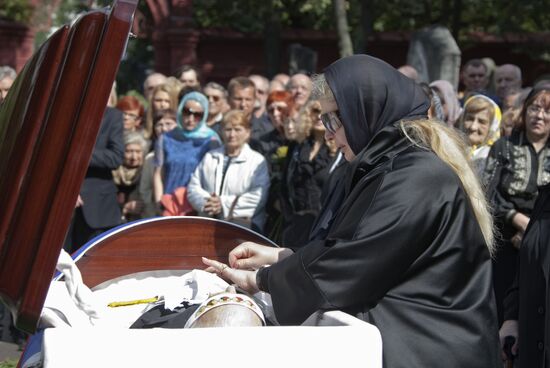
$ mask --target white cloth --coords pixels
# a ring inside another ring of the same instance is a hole
[[[158,297],[160,302],[164,302],[167,309],[173,309],[184,302],[188,302],[192,304],[200,304],[212,295],[225,291],[229,285],[216,275],[200,270],[194,270],[188,273],[165,271],[153,271],[124,276],[100,285],[93,292],[82,281],[81,274],[73,260],[66,252],[62,250],[57,267],[64,275],[64,281],[52,281],[41,316],[40,327],[78,327],[107,326],[117,328],[129,328],[133,322],[149,308],[152,304],[138,304],[112,308],[107,305],[113,302],[122,302],[154,298]]]
[[[71,257],[65,250],[61,250],[56,267],[63,274],[65,281],[52,281],[47,296],[42,313],[40,323],[43,327],[48,326],[79,326],[94,325],[96,320],[100,319],[106,310],[106,307],[102,307],[94,297],[92,291],[83,283],[81,274],[74,261]]]
[[[223,218],[227,218],[231,207],[236,197],[240,196],[233,210],[233,217],[249,217],[261,229],[265,220],[265,213],[264,209],[268,194],[270,181],[267,164],[263,156],[250,148],[246,143],[238,156],[233,158],[227,170],[223,187],[222,183],[224,156],[224,146],[209,152],[205,155],[193,174],[187,188],[187,197],[193,208],[203,215],[203,210],[207,199],[214,193],[221,197]]]
[[[491,147],[486,145],[485,145],[476,149],[471,155],[472,155],[471,159],[473,163],[474,167],[479,178],[483,177],[483,176],[485,169],[487,158]]]

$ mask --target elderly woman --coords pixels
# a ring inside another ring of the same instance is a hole
[[[356,55],[338,60],[328,67],[316,83],[328,137],[333,138],[350,164],[343,185],[344,196],[340,205],[332,209],[334,218],[326,238],[309,242],[294,253],[289,249],[265,247],[249,242],[240,245],[229,254],[229,266],[204,258],[209,270],[231,280],[250,292],[262,290],[271,294],[276,318],[282,324],[299,324],[315,311],[340,309],[377,326],[382,336],[384,366],[389,367],[495,367],[499,365],[498,334],[491,281],[492,223],[481,188],[469,164],[462,138],[451,129],[440,123],[427,120],[428,98],[417,84],[381,60],[364,55]]]
[[[529,221],[538,192],[538,187],[550,183],[550,146],[549,142],[550,128],[550,89],[533,89],[528,96],[521,111],[519,124],[509,137],[501,138],[492,146],[488,156],[485,174],[485,179],[495,212],[498,228],[501,235],[501,242],[494,261],[494,279],[499,315],[502,319],[502,301],[506,290],[512,282],[515,274],[517,261],[518,248]]]
[[[124,135],[124,155],[123,164],[117,169],[113,171],[113,178],[118,190],[117,195],[117,199],[122,211],[122,221],[130,221],[140,219],[144,206],[138,188],[141,177],[145,154],[148,150],[148,143],[139,132],[131,132]]]
[[[250,137],[251,131],[250,121],[242,110],[230,110],[224,117],[221,128],[224,145],[207,153],[195,171],[189,183],[187,195],[189,201],[195,210],[200,214],[236,222],[258,231],[263,229],[265,218],[264,209],[269,188],[269,177],[267,164],[263,156],[251,149],[247,143]]]
[[[474,95],[466,99],[463,110],[463,114],[460,120],[460,129],[465,133],[470,150],[470,156],[478,173],[482,175],[485,168],[485,163],[490,149],[493,144],[500,136],[501,111],[497,104],[491,99],[483,95]]]
[[[214,131],[206,126],[206,119],[208,115],[208,101],[202,93],[192,92],[184,96],[178,108],[177,121],[177,127],[171,131],[162,135],[157,139],[155,151],[154,190],[155,201],[159,203],[163,194],[171,194],[181,187],[186,187],[193,173],[207,151],[220,146],[220,139]]]

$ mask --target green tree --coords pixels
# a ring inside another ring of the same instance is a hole
[[[31,20],[33,13],[33,8],[29,1],[25,0],[2,0],[0,3],[0,19],[4,19],[25,24],[29,24]]]

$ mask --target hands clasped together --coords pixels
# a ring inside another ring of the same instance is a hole
[[[204,212],[210,216],[214,216],[219,214],[222,213],[222,208],[221,199],[219,196],[214,193],[212,193],[210,197],[206,200],[206,202],[204,206]]]
[[[231,251],[229,255],[229,265],[203,257],[203,263],[209,267],[205,270],[214,273],[225,279],[230,280],[242,289],[252,294],[259,291],[256,281],[256,274],[258,269],[263,266],[271,265],[293,253],[290,249],[265,246],[251,242],[244,242]]]

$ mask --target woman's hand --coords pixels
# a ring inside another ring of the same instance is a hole
[[[506,337],[510,336],[514,338],[515,340],[510,350],[513,355],[517,355],[518,351],[518,320],[507,320],[503,322],[503,323],[499,331],[499,335],[502,352],[502,360],[504,361],[508,359],[504,350],[505,341]]]
[[[211,197],[207,199],[207,200],[204,206],[204,212],[210,216],[219,215],[222,211],[221,200],[219,196],[218,196],[214,193],[212,193]]]
[[[144,203],[140,200],[133,200],[135,201],[130,201],[126,203],[123,207],[122,213],[125,215],[130,214],[132,214],[137,215],[141,213],[144,207]]]
[[[521,245],[523,236],[523,232],[518,231],[511,239],[511,242],[514,247],[519,250],[519,249]]]
[[[512,224],[516,229],[522,233],[524,233],[528,225],[529,221],[530,220],[528,216],[524,215],[523,213],[517,212],[512,219]]]
[[[230,267],[223,263],[203,257],[202,256],[202,260],[205,265],[210,266],[205,270],[208,272],[215,273],[222,278],[230,280],[232,282],[242,289],[251,294],[258,293],[259,289],[256,283],[256,275],[257,271],[252,271],[238,270]]]
[[[293,253],[289,248],[280,248],[265,246],[251,242],[244,242],[239,245],[229,253],[229,265],[235,269],[246,270],[255,270],[266,265],[271,265],[287,257]]]
[[[75,206],[75,208],[81,207],[84,203],[79,193]]]

